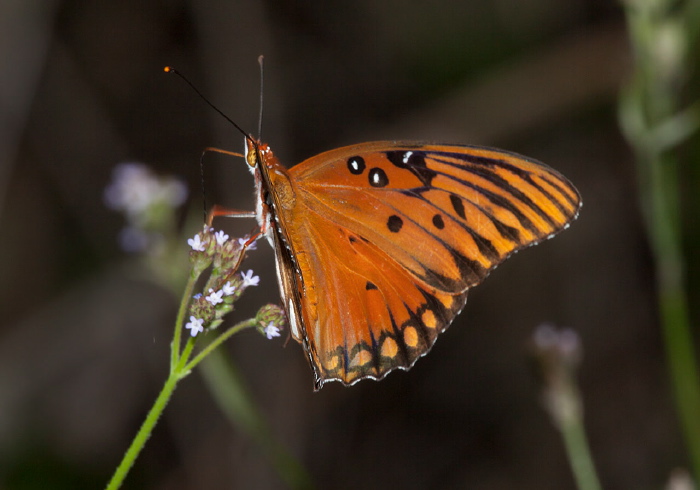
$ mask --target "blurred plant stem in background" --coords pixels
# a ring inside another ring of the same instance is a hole
[[[677,408],[695,480],[700,482],[700,381],[691,329],[688,299],[685,282],[685,263],[683,254],[679,159],[674,149],[696,133],[700,125],[700,102],[687,105],[684,99],[691,77],[696,76],[694,63],[698,56],[697,47],[700,30],[700,0],[626,0],[624,4],[634,59],[632,78],[620,97],[620,124],[636,155],[640,200],[655,263],[656,282],[660,319]]]
[[[561,434],[576,483],[579,490],[600,490],[601,488],[590,451],[585,432],[582,401],[575,379],[576,371],[582,357],[582,351],[579,338],[575,331],[568,329],[557,330],[552,325],[544,324],[536,329],[533,338],[534,355],[543,385],[543,403],[553,422]]]
[[[297,489],[310,489],[314,487],[310,476],[304,467],[286,451],[274,437],[260,411],[255,405],[238,370],[231,360],[222,350],[218,349],[210,354],[201,367],[201,373],[216,402],[232,424],[251,436],[258,444],[288,488]]]

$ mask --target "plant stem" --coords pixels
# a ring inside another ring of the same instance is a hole
[[[169,400],[180,378],[177,374],[173,372],[169,376],[164,385],[154,404],[143,423],[106,488],[108,490],[117,490],[121,485],[152,432],[157,422]]]
[[[186,372],[190,371],[205,358],[215,349],[221,344],[233,335],[241,330],[255,326],[256,322],[255,317],[247,320],[240,322],[227,330],[227,331],[217,337],[208,345],[199,352],[197,356],[185,366],[183,370]]]
[[[253,398],[246,387],[244,380],[235,365],[225,353],[220,350],[214,350],[202,364],[199,371],[202,375],[219,407],[232,423],[256,441],[288,489],[305,490],[314,488],[311,477],[300,463],[280,444],[276,441],[265,419],[253,402]]]
[[[559,426],[565,445],[568,456],[577,485],[579,490],[600,490],[601,488],[590,452],[585,432],[582,416],[577,416],[567,417],[566,420],[562,420]],[[571,394],[578,400],[578,394]]]
[[[194,344],[194,339],[190,339],[183,350],[182,354],[174,367],[171,371],[161,391],[143,423],[107,486],[105,490],[117,490],[122,484],[132,466],[145,445],[159,419],[170,399],[178,382],[187,375],[189,371],[183,368],[192,351]]]
[[[177,315],[171,348],[171,357],[170,368],[171,374],[175,369],[176,365],[181,358],[180,353],[181,338],[182,330],[185,318],[187,312],[194,287],[199,276],[199,274],[191,274],[187,281]]]
[[[649,0],[626,3],[627,21],[636,62],[632,80],[621,101],[620,112],[622,127],[636,154],[641,206],[644,213],[646,228],[654,257],[658,306],[667,362],[681,428],[688,449],[690,463],[696,480],[700,479],[700,379],[691,327],[688,298],[685,286],[685,262],[683,252],[681,201],[681,183],[678,173],[680,161],[671,150],[697,132],[700,122],[700,106],[698,102],[684,108],[681,86],[693,72],[693,65],[697,57],[695,50],[700,29],[700,1]]]
[[[672,381],[677,408],[685,440],[689,453],[691,466],[696,478],[700,477],[700,395],[700,381],[691,330],[686,292],[684,286],[684,262],[681,249],[679,231],[671,224],[679,222],[678,211],[672,204],[676,197],[667,194],[678,189],[677,177],[673,163],[659,157],[649,163],[651,170],[651,180],[648,194],[651,201],[651,215],[649,231],[656,259],[657,292],[667,360]]]

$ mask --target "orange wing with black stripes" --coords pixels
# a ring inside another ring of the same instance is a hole
[[[380,379],[395,368],[407,369],[430,350],[440,332],[444,331],[465,305],[468,289],[482,281],[492,269],[516,251],[549,238],[566,227],[576,217],[581,204],[579,193],[562,174],[536,161],[510,152],[483,147],[422,144],[407,142],[372,142],[336,149],[310,158],[288,171],[283,168],[265,145],[249,143],[260,163],[261,198],[268,197],[261,205],[270,225],[267,232],[275,245],[283,298],[295,339],[302,343],[316,375],[316,388],[333,379],[348,385],[365,378]]]

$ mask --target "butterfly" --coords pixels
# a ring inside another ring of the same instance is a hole
[[[350,386],[363,379],[379,380],[395,369],[407,370],[431,349],[439,334],[447,328],[466,303],[468,290],[482,281],[490,271],[516,251],[554,236],[576,218],[582,202],[578,191],[563,175],[539,162],[513,153],[486,147],[429,144],[397,141],[368,142],[331,150],[308,159],[287,170],[274,155],[268,145],[247,136],[245,158],[254,176],[256,187],[256,216],[262,232],[274,248],[280,290],[293,338],[301,343],[313,370],[317,390],[330,380]]]

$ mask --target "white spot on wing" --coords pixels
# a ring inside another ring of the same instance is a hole
[[[296,316],[296,313],[293,301],[291,298],[288,298],[287,313],[289,317],[290,327],[292,331],[292,334],[295,339],[301,339],[300,331],[298,323]]]
[[[409,151],[405,153],[403,157],[403,163],[406,164],[408,163],[408,161],[412,155],[414,153],[411,151]]]

